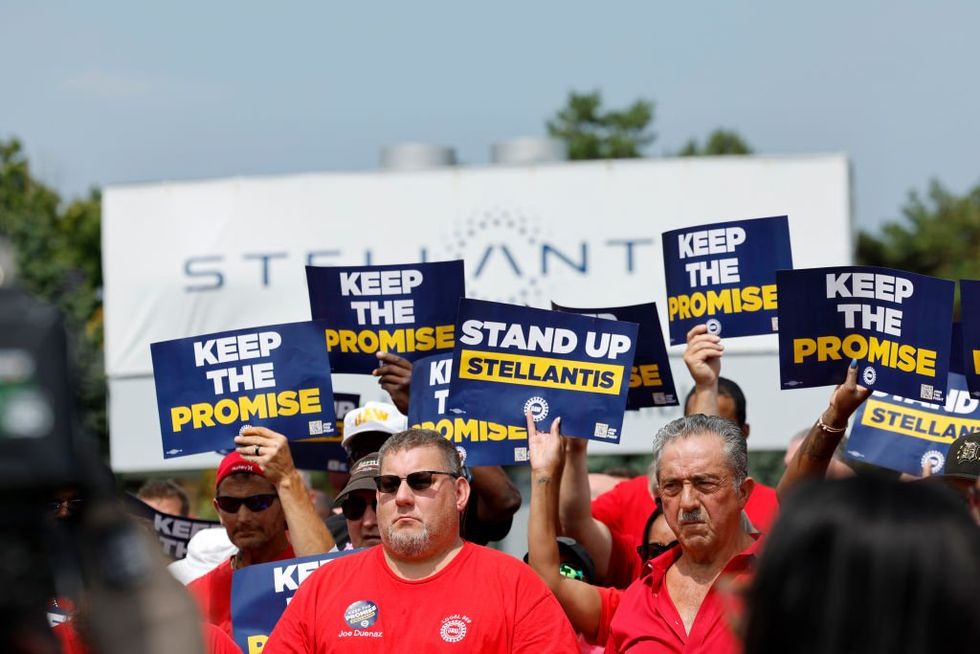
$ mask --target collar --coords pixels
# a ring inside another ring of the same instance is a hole
[[[682,556],[683,552],[682,548],[679,544],[645,564],[645,572],[642,578],[644,583],[652,588],[660,587],[668,569]],[[732,557],[724,567],[720,576],[726,574],[742,572],[752,564],[762,543],[761,533],[751,533],[752,543],[743,550]]]

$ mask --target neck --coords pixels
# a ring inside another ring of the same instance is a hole
[[[694,577],[705,579],[716,577],[732,558],[751,545],[753,541],[752,537],[739,526],[735,538],[721,540],[726,544],[718,548],[709,550],[682,547],[683,555],[675,564],[681,572]]]
[[[403,558],[383,545],[383,554],[390,569],[400,578],[410,580],[424,579],[433,575],[446,567],[459,553],[464,545],[462,539],[457,537],[453,543],[447,548],[442,549],[436,554],[419,558]]]
[[[240,549],[233,559],[233,569],[239,569],[254,564],[270,562],[282,553],[288,547],[289,542],[284,532],[275,538],[257,547]]]

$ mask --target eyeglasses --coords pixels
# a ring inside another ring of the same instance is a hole
[[[579,580],[584,580],[584,571],[577,569],[566,563],[562,563],[559,568],[559,573],[564,577]]]
[[[232,514],[237,513],[243,503],[250,511],[254,513],[263,511],[269,508],[278,497],[275,493],[271,494],[259,494],[246,497],[242,497],[222,496],[215,498],[218,508],[223,512]]]
[[[429,488],[433,483],[433,475],[446,475],[455,479],[461,476],[458,474],[449,472],[424,470],[411,473],[405,477],[400,477],[396,475],[381,475],[374,478],[377,488],[380,492],[389,494],[398,492],[402,480],[407,481],[409,487],[414,491],[421,491]]]
[[[669,543],[664,544],[653,542],[647,543],[637,546],[637,552],[643,562],[654,559],[678,544],[677,539]]]
[[[73,514],[79,510],[84,504],[84,499],[80,498],[75,498],[57,501],[51,501],[46,505],[49,512],[53,515],[58,514],[63,506],[66,507],[69,514]]]
[[[360,520],[363,516],[369,504],[363,497],[355,495],[349,495],[341,502],[341,509],[345,519],[353,521]],[[376,498],[372,498],[370,505],[373,511],[377,511],[377,502]]]

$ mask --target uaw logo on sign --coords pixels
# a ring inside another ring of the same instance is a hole
[[[619,443],[636,344],[638,328],[636,323],[603,319],[577,314],[464,299],[460,301],[457,321],[457,347],[454,354],[448,400],[449,412],[508,425],[526,425],[525,411],[540,423],[561,416],[564,434]]]
[[[667,292],[670,341],[673,345],[686,343],[686,333],[697,324],[706,323],[709,333],[729,337],[771,333],[776,331],[777,288],[775,275],[777,270],[793,268],[787,215],[774,217],[711,224],[668,231],[662,235]]]

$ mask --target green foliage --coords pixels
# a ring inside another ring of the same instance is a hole
[[[709,136],[703,148],[698,143],[695,139],[690,139],[676,156],[706,156],[729,155],[745,155],[750,154],[754,151],[735,130],[716,129]]]
[[[597,159],[634,158],[641,156],[641,150],[655,140],[655,135],[647,130],[654,116],[654,104],[641,98],[623,110],[603,110],[600,91],[579,94],[573,91],[569,95],[568,102],[547,125],[549,135],[567,143],[570,160]]]
[[[104,443],[106,438],[105,387],[103,364],[101,241],[100,231],[101,197],[95,189],[85,198],[75,200],[63,207],[57,193],[32,177],[27,159],[19,142],[14,139],[7,142],[0,141],[0,236],[8,239],[15,251],[19,282],[26,291],[57,306],[63,313],[73,348],[77,377],[75,387],[83,426]]]
[[[953,280],[962,279],[980,279],[980,183],[962,196],[950,192],[934,179],[924,197],[915,191],[910,192],[906,204],[902,209],[903,219],[884,224],[878,237],[861,230],[858,236],[857,259],[858,264],[889,267]]]

